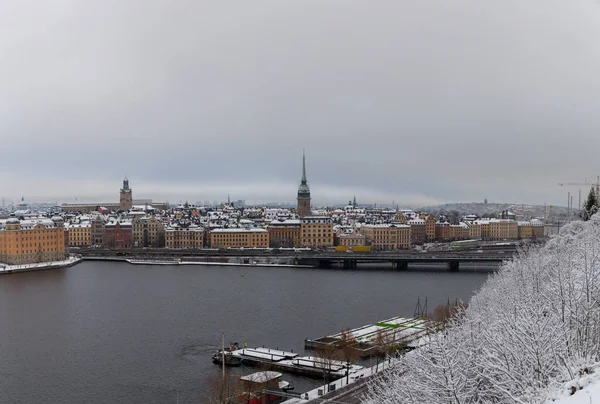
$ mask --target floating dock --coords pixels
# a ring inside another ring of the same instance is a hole
[[[413,318],[395,317],[371,325],[367,325],[343,332],[314,339],[309,339],[305,340],[305,349],[336,349],[347,343],[345,340],[350,340],[350,345],[360,357],[364,358],[370,356],[375,356],[382,355],[385,347],[390,347],[407,346],[410,342],[429,334],[428,321],[422,318]]]
[[[284,351],[262,347],[255,348],[246,348],[233,351],[232,355],[241,359],[243,364],[250,366],[262,367],[283,372],[292,373],[315,378],[322,378],[324,373],[328,373],[330,377],[340,377],[345,376],[347,369],[352,374],[361,370],[364,366],[349,364],[339,361],[309,356],[300,357],[297,353]]]

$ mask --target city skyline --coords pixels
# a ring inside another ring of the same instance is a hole
[[[557,0],[524,3],[516,0],[488,3],[466,0],[451,4],[431,1],[406,4],[397,2],[319,1],[290,2],[260,1],[237,5],[235,11],[223,4],[152,1],[141,3],[113,0],[94,5],[53,0],[32,7],[23,1],[2,11],[0,46],[6,59],[0,68],[0,107],[3,157],[0,166],[0,190],[6,200],[61,200],[70,201],[113,200],[115,186],[128,173],[139,197],[173,201],[222,198],[226,195],[256,203],[294,200],[298,182],[298,163],[302,148],[306,148],[314,205],[342,203],[356,194],[360,202],[420,206],[459,201],[492,201],[566,206],[567,192],[573,193],[576,207],[579,187],[561,188],[557,183],[591,180],[598,174],[595,152],[600,148],[600,118],[597,113],[600,59],[595,47],[600,36],[599,4],[587,1],[562,2]],[[585,196],[590,187],[580,187]]]

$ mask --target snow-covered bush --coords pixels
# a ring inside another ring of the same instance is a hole
[[[492,275],[471,300],[468,308],[441,333],[432,338],[429,344],[400,358],[397,366],[372,382],[369,388],[368,402],[379,403],[519,403],[542,402],[547,388],[574,379],[583,367],[600,360],[600,215],[595,215],[587,222],[575,222],[561,229],[561,234],[548,241],[544,247],[531,247],[503,266],[496,274]]]

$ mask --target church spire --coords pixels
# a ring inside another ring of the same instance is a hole
[[[302,175],[301,182],[298,188],[297,201],[298,201],[297,214],[301,217],[309,216],[311,212],[310,203],[311,202],[310,189],[307,182],[306,172],[305,153],[303,149],[302,170]]]
[[[300,185],[298,189],[298,196],[301,196],[310,197],[310,190],[307,181],[306,173],[305,154],[303,149],[302,171],[302,176]]]
[[[303,154],[302,171],[302,178],[301,180],[302,184],[306,184],[307,182],[306,173],[305,156],[305,152],[303,148]]]

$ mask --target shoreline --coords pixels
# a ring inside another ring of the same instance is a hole
[[[17,265],[0,264],[0,275],[27,272],[46,270],[53,269],[65,268],[73,266],[83,261],[83,258],[79,257],[70,257],[69,259],[61,261],[54,261],[42,263],[25,264]]]
[[[217,266],[232,266],[255,267],[281,267],[304,268],[312,268],[311,266],[305,265],[281,264],[259,263],[242,263],[220,262],[207,262],[185,261],[159,261],[145,260],[127,259],[122,260],[132,265],[161,265],[165,266],[184,265],[194,265]]]

